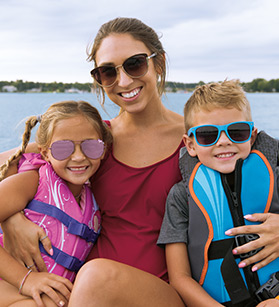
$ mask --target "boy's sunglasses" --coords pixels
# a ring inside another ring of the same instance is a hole
[[[54,142],[49,149],[51,150],[51,153],[54,159],[58,160],[62,160],[66,159],[72,155],[74,153],[75,149],[75,144],[80,144],[80,147],[84,155],[90,159],[97,159],[101,157],[104,152],[104,150],[105,146],[103,141],[99,139],[98,140],[94,139],[87,139],[81,142],[74,142],[70,140],[62,140]]]
[[[143,76],[147,73],[148,69],[148,62],[151,58],[156,56],[156,53],[154,53],[149,56],[143,53],[144,54],[138,54],[130,57],[124,61],[122,65],[115,66],[109,65],[105,65],[97,67],[91,71],[91,76],[95,79],[97,83],[103,87],[108,87],[113,86],[117,79],[117,69],[122,67],[127,75],[133,78],[139,78]]]
[[[229,124],[225,125],[205,125],[193,127],[188,130],[188,136],[192,136],[190,135],[193,134],[198,145],[203,146],[211,146],[215,144],[218,140],[222,131],[224,131],[230,140],[235,143],[243,143],[247,141],[251,138],[252,131],[254,127],[254,122],[246,122],[233,122]]]

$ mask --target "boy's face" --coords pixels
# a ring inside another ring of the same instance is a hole
[[[229,139],[224,131],[222,131],[218,140],[214,145],[206,147],[204,146],[198,145],[193,135],[190,137],[185,134],[184,137],[184,142],[188,151],[191,156],[197,156],[202,164],[224,174],[234,172],[236,161],[241,158],[244,159],[249,155],[252,145],[256,139],[257,129],[253,129],[251,138],[247,142],[241,143],[234,143]],[[193,114],[194,119],[193,123],[193,127],[203,125],[225,125],[233,122],[242,121],[248,121],[243,111],[240,111],[235,108],[219,108],[211,111],[201,110]]]

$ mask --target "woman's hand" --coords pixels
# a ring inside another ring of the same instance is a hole
[[[41,256],[41,253],[39,249],[39,241],[41,241],[46,251],[51,255],[53,254],[51,243],[49,239],[43,229],[34,223],[29,220],[21,213],[17,213],[1,223],[4,235],[4,245],[6,250],[16,259],[28,267],[32,266],[32,270],[35,271],[39,270],[40,272],[47,271],[46,266]]]
[[[230,229],[224,233],[227,235],[248,234],[258,234],[259,238],[246,244],[245,244],[234,249],[233,252],[235,255],[239,254],[246,253],[259,248],[265,247],[257,253],[251,257],[245,259],[239,263],[239,267],[244,267],[254,263],[256,264],[252,267],[252,271],[255,271],[265,266],[275,259],[279,256],[279,214],[271,213],[264,213],[262,214],[258,214],[246,215],[245,219],[255,222],[263,222],[258,225],[250,225],[242,226]]]
[[[42,302],[41,294],[45,294],[57,304],[57,306],[64,306],[66,302],[68,302],[72,288],[72,283],[67,279],[62,277],[55,274],[45,273],[40,273],[32,272],[26,279],[23,285],[21,293],[24,295],[31,296],[39,307],[44,307],[43,300]]]
[[[279,305],[279,300],[277,299],[269,299],[265,301],[264,301],[257,305],[257,307],[274,307],[272,306],[276,307],[276,306],[278,307]]]

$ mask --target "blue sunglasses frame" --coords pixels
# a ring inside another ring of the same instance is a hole
[[[244,143],[251,139],[252,132],[254,128],[254,122],[246,121],[240,121],[238,122],[233,122],[226,125],[202,125],[193,127],[188,130],[187,134],[190,136],[193,134],[198,145],[206,147],[216,144],[220,137],[222,131],[224,131],[225,132],[227,137],[234,143]],[[230,126],[237,124],[242,124],[242,123],[248,125],[250,130],[248,138],[242,141],[238,141],[233,139],[230,135],[228,130]],[[205,128],[203,127],[213,127],[217,129],[218,131],[215,141],[209,144],[201,144],[198,140],[197,133],[197,129],[201,128]]]

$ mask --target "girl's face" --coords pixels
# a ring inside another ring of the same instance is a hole
[[[137,78],[132,78],[125,73],[122,67],[117,69],[118,73],[117,80],[113,86],[104,88],[107,95],[111,100],[129,113],[133,113],[142,111],[152,102],[158,102],[160,99],[157,88],[157,76],[153,59],[150,59],[147,73],[143,77]],[[97,67],[106,64],[115,66],[122,65],[125,60],[132,56],[139,54],[144,53],[150,56],[151,52],[141,41],[135,40],[130,34],[111,34],[103,40],[96,54],[96,61]]]
[[[96,171],[99,168],[102,157],[97,159],[89,159],[82,151],[79,143],[87,139],[101,139],[90,121],[86,117],[79,115],[71,118],[58,121],[54,129],[52,138],[49,148],[55,141],[66,140],[70,140],[78,143],[75,143],[75,150],[69,157],[64,160],[56,160],[52,155],[50,149],[42,150],[41,153],[47,161],[51,163],[53,168],[57,174],[59,176],[66,181],[68,186],[73,194],[75,196],[79,194],[83,185]]]
[[[198,156],[200,162],[206,166],[225,174],[233,172],[235,168],[236,161],[241,158],[243,159],[247,158],[251,150],[251,147],[255,140],[257,133],[257,128],[253,129],[251,139],[243,143],[234,143],[228,138],[224,131],[221,132],[219,140],[214,145],[206,147],[198,145],[193,135],[190,137],[184,134],[184,141],[188,151],[191,156]],[[241,111],[235,108],[219,108],[212,111],[207,111],[201,110],[193,114],[194,118],[193,127],[203,125],[225,125],[233,122],[242,121],[247,121],[246,117],[243,111]]]

